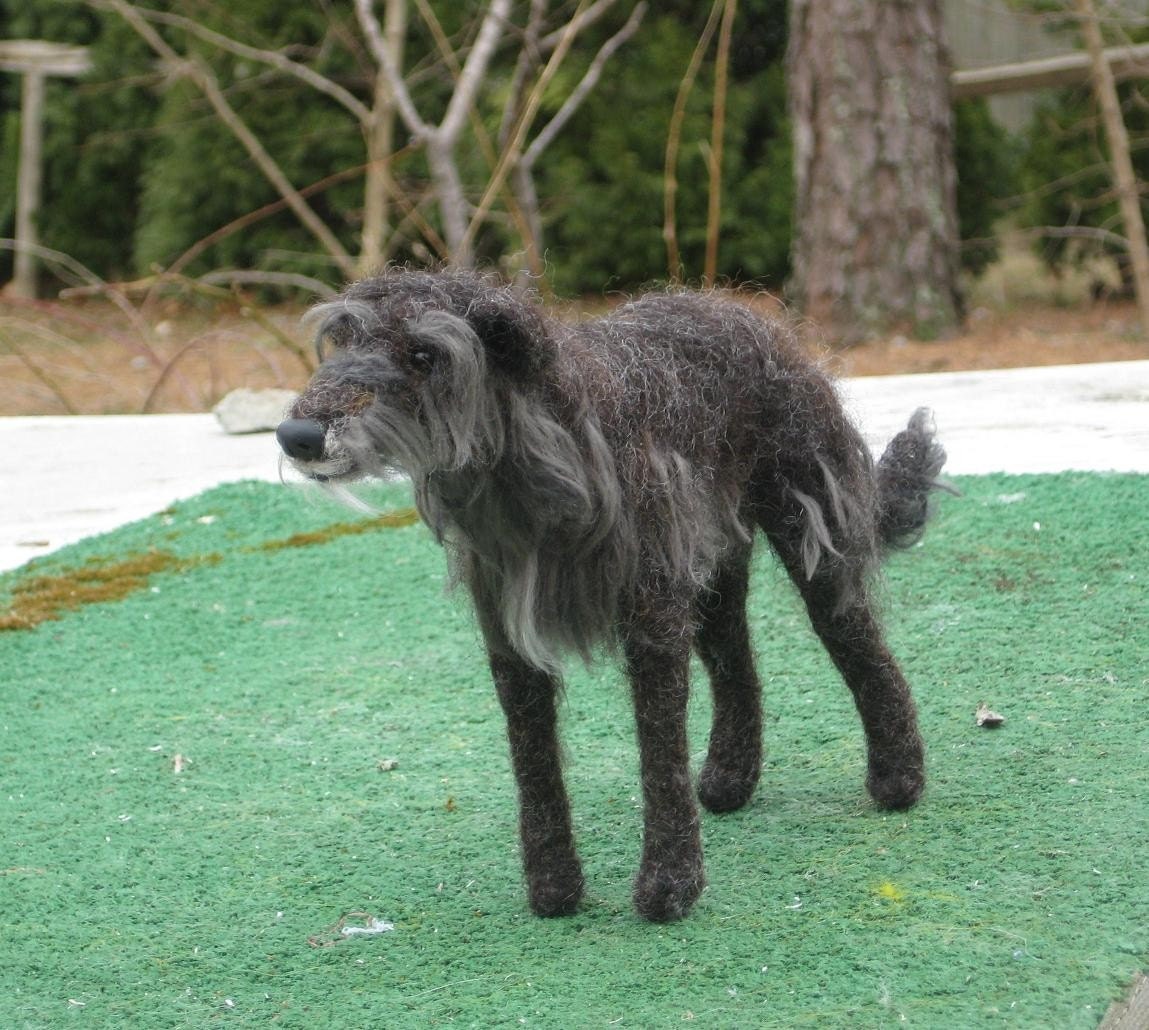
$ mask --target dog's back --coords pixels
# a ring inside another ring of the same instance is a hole
[[[832,382],[804,352],[786,323],[717,294],[680,291],[647,294],[601,317],[569,328],[558,349],[574,389],[585,391],[613,451],[633,506],[652,511],[643,529],[656,549],[688,549],[708,561],[730,544],[745,543],[756,524],[766,530],[777,547],[784,535],[799,527],[802,572],[809,578],[821,563],[835,568],[844,600],[856,595],[888,546],[903,546],[918,539],[928,514],[927,500],[945,457],[922,410],[892,442],[876,468],[863,439],[843,411]]]
[[[856,554],[864,563],[877,544],[873,533],[878,507],[871,461],[860,436],[844,416],[830,380],[802,352],[789,328],[777,319],[760,316],[742,304],[710,293],[650,293],[597,319],[574,326],[559,347],[573,389],[584,389],[618,462],[620,475],[634,504],[652,506],[657,513],[644,528],[652,536],[679,528],[667,512],[685,506],[691,510],[691,527],[701,535],[718,533],[725,543],[747,540],[754,525],[769,517],[800,519],[805,505],[818,529],[809,550]],[[836,499],[823,510],[827,478]]]
[[[575,325],[569,331],[575,342],[572,355],[581,371],[590,362],[600,367],[583,380],[605,426],[625,435],[638,427],[657,428],[661,442],[700,456],[726,438],[727,450],[738,448],[727,434],[754,421],[754,413],[777,407],[790,382],[805,373],[790,335],[778,321],[764,319],[740,304],[707,293],[650,293],[623,305],[603,317]]]

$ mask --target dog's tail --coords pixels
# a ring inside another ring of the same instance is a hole
[[[937,479],[946,459],[945,449],[937,442],[931,411],[920,407],[912,416],[907,427],[893,438],[878,462],[876,472],[879,496],[878,530],[883,545],[888,548],[902,548],[911,546],[921,538],[931,511],[930,494],[933,489],[953,489]]]

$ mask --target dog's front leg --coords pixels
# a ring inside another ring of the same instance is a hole
[[[562,776],[556,714],[557,679],[519,659],[496,653],[491,656],[491,667],[501,705],[506,716],[512,763],[519,794],[522,853],[530,906],[540,916],[573,914],[583,893],[584,881],[574,842],[569,803]]]
[[[641,917],[663,923],[685,917],[705,886],[699,819],[690,780],[686,720],[689,668],[689,645],[686,638],[669,643],[631,635],[625,648],[634,701],[644,802],[644,840],[641,864],[634,885],[634,904]]]

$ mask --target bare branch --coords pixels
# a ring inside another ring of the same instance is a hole
[[[430,196],[414,202],[400,193],[397,197],[399,205],[404,211],[404,218],[394,230],[388,244],[405,235],[409,227],[414,227],[423,241],[436,255],[439,260],[446,261],[450,258],[450,248],[437,231],[424,216],[420,209],[421,205],[430,201]]]
[[[464,120],[473,104],[491,58],[504,31],[511,8],[511,0],[492,0],[461,73],[438,131],[450,142],[454,142],[462,128]]]
[[[198,61],[189,65],[189,73],[223,122],[232,132],[248,152],[254,163],[277,190],[300,220],[332,256],[346,274],[353,274],[354,261],[334,234],[291,183],[278,164],[227,101],[214,75]]]
[[[152,48],[159,56],[170,63],[174,69],[191,78],[204,94],[218,116],[237,138],[259,169],[277,190],[300,220],[332,256],[347,275],[353,274],[354,263],[348,252],[288,179],[279,166],[227,100],[216,78],[201,62],[182,58],[155,30],[132,5],[122,0],[107,0],[107,5],[124,19]]]
[[[462,244],[463,251],[469,253],[476,234],[495,196],[502,188],[508,174],[521,153],[523,141],[531,127],[546,88],[563,61],[577,34],[582,3],[575,16],[564,28],[563,36],[533,87],[509,141],[502,153],[481,200],[476,208],[466,229]]]
[[[148,21],[180,28],[220,49],[241,57],[267,65],[294,77],[334,100],[350,112],[359,122],[365,122],[371,118],[371,111],[356,97],[337,83],[278,51],[250,46],[212,30],[189,18],[136,6],[136,11]],[[106,0],[90,0],[95,7],[106,8],[113,6]]]
[[[1063,226],[1046,226],[1023,229],[1009,229],[1009,236],[1014,239],[1027,242],[1045,239],[1084,239],[1111,245],[1117,249],[1124,251],[1128,249],[1128,241],[1123,235],[1101,227],[1070,225]],[[999,242],[999,238],[995,236],[988,237],[973,237],[963,240],[961,244],[963,249],[992,245]]]
[[[355,0],[356,12],[372,53],[387,77],[398,110],[409,130],[421,140],[436,135],[453,144],[461,131],[463,122],[473,104],[489,63],[507,22],[512,0],[492,0],[455,87],[441,123],[435,128],[423,119],[416,108],[400,72],[396,67],[373,9],[374,0]]]
[[[716,64],[709,169],[709,196],[703,280],[705,285],[712,286],[716,278],[721,215],[722,169],[724,149],[729,56],[733,22],[736,14],[737,0],[726,0],[720,31]]]
[[[1149,335],[1149,244],[1138,195],[1138,184],[1130,153],[1128,134],[1122,115],[1114,76],[1105,56],[1102,33],[1093,0],[1075,0],[1075,8],[1081,19],[1081,27],[1091,64],[1091,78],[1095,99],[1101,111],[1113,169],[1113,176],[1124,226],[1143,335]]]
[[[462,69],[458,58],[444,32],[441,24],[427,0],[415,0],[419,13],[435,41],[440,54],[457,81]],[[504,197],[511,217],[522,239],[537,238],[536,223],[531,213],[525,210],[514,190],[504,189]],[[489,170],[498,165],[498,155],[489,133],[476,108],[472,107],[470,113],[471,127],[476,141]],[[507,141],[503,134],[509,130],[522,102],[521,96],[517,99],[511,95],[504,113],[498,146],[499,154],[505,149]],[[545,12],[548,0],[532,0],[532,18]],[[533,28],[529,24],[524,33],[523,50],[532,47],[529,38]],[[533,27],[536,36],[541,29],[541,22]],[[519,65],[523,64],[521,51]]]
[[[241,269],[213,271],[197,278],[197,282],[210,286],[226,285],[231,286],[256,285],[265,285],[304,290],[324,300],[333,299],[337,293],[333,288],[315,278],[298,273],[290,273]]]
[[[540,49],[542,53],[547,53],[560,43],[567,30],[571,28],[576,35],[595,23],[613,6],[616,0],[598,0],[576,15],[571,22],[540,39]]]
[[[108,297],[128,319],[138,335],[140,349],[154,365],[163,363],[146,342],[150,336],[150,329],[138,311],[123,294],[73,257],[62,252],[39,245],[7,239],[0,239],[0,250],[31,249],[39,259],[55,266],[58,275],[69,274],[78,282],[83,282],[106,291]]]
[[[165,270],[171,274],[177,274],[207,249],[221,240],[283,210],[287,205],[286,199],[280,197],[217,228],[193,244],[173,261]],[[351,179],[364,175],[367,166],[359,165],[339,171],[299,190],[301,196],[308,197]]]
[[[390,223],[392,200],[401,190],[392,174],[395,146],[396,126],[399,119],[393,94],[388,78],[380,67],[373,69],[373,94],[371,118],[363,127],[367,158],[358,263],[359,275],[368,275],[382,265]],[[385,0],[382,29],[384,47],[393,65],[399,69],[403,68],[407,25],[407,0]]]
[[[512,0],[491,0],[469,54],[462,68],[441,122],[436,126],[429,125],[419,114],[387,48],[381,29],[373,11],[373,0],[355,0],[356,12],[373,53],[390,82],[399,114],[412,132],[425,143],[433,181],[436,187],[443,225],[453,260],[464,266],[471,262],[473,236],[467,225],[466,198],[454,151],[466,119],[470,114],[490,61],[506,26]]]
[[[19,360],[22,365],[54,396],[68,415],[76,415],[80,413],[70,399],[60,383],[37,363],[32,360],[29,356],[12,338],[5,337],[0,339],[0,345]]]
[[[431,126],[423,120],[414,104],[400,70],[395,63],[381,27],[374,13],[374,0],[355,0],[356,14],[371,52],[387,79],[395,105],[408,130],[417,138],[424,139],[433,133]]]
[[[570,120],[600,79],[603,68],[617,50],[635,34],[645,14],[648,4],[643,0],[635,6],[626,24],[602,46],[575,89],[570,93],[558,111],[532,142],[523,155],[522,161],[528,168],[533,167],[542,153],[553,141]]]
[[[499,149],[505,148],[517,113],[521,110],[526,89],[527,78],[531,71],[541,63],[540,37],[548,6],[549,0],[531,0],[527,24],[523,34],[523,39],[501,120],[498,136]],[[423,4],[427,0],[416,0]]]
[[[676,219],[677,167],[682,124],[685,116],[686,104],[705,53],[719,24],[719,15],[723,8],[723,0],[714,0],[706,25],[693,53],[679,88],[669,126],[664,168],[664,219],[663,234],[667,249],[668,275],[671,282],[677,282],[681,277],[681,258],[678,244]]]

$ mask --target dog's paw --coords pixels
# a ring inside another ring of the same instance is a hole
[[[633,897],[635,909],[641,917],[652,922],[663,923],[678,920],[686,916],[705,887],[705,875],[700,859],[681,868],[665,865],[641,868],[634,885]]]
[[[923,756],[920,748],[915,748],[897,761],[882,761],[871,758],[866,783],[869,794],[880,807],[892,810],[904,810],[913,806],[921,798],[926,782]]]
[[[725,768],[707,758],[700,775],[698,785],[698,798],[705,808],[714,813],[730,812],[742,807],[751,799],[759,778],[759,765],[756,761],[751,769]]]
[[[531,876],[528,882],[528,898],[531,909],[536,915],[547,917],[571,915],[576,911],[584,891],[584,877],[577,859],[573,864],[565,864],[561,867]]]

